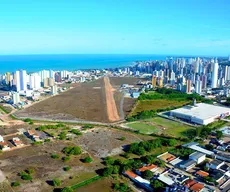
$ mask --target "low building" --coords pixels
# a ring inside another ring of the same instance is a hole
[[[168,186],[172,186],[174,183],[175,185],[175,183],[172,178],[163,173],[162,175],[161,173],[157,179],[164,183]]]
[[[2,151],[6,151],[11,149],[10,148],[8,144],[4,141],[1,141],[0,143],[0,147]]]
[[[153,164],[144,166],[141,168],[137,170],[136,171],[138,175],[141,175],[141,173],[147,170],[148,170],[152,172],[157,172],[155,171],[159,168],[155,165]]]
[[[179,167],[185,170],[186,171],[190,170],[191,169],[196,166],[196,161],[190,159],[185,161],[184,161],[181,163],[180,163]]]
[[[208,163],[206,163],[206,166],[209,168],[218,170],[219,168],[225,164],[225,163],[226,162],[222,161],[216,159]]]
[[[195,152],[189,155],[189,159],[193,160],[197,163],[195,164],[199,164],[203,162],[204,160],[205,162],[206,156],[204,153],[199,152]]]
[[[199,146],[199,143],[194,142],[190,142],[192,143],[188,143],[181,146],[192,149],[195,151],[201,152],[202,153],[210,157],[214,157],[214,152],[209,150],[205,149],[204,148]]]
[[[204,188],[204,184],[199,183],[193,180],[189,179],[190,180],[185,181],[184,186],[188,187],[190,190],[190,191],[195,192],[201,192]]]
[[[17,137],[16,137],[12,139],[14,145],[18,147],[21,146],[23,146],[24,145],[21,140]]]
[[[203,178],[209,176],[209,173],[201,170],[200,170],[196,172],[196,175],[199,177]]]
[[[151,186],[150,185],[150,181],[147,180],[142,178],[143,177],[141,177],[137,175],[131,171],[125,171],[123,174],[128,177],[133,181],[138,184],[145,189],[150,192],[153,192],[153,190]]]
[[[226,116],[229,116],[230,114],[230,108],[219,106],[203,103],[197,103],[199,104],[184,106],[184,107],[173,110],[170,111],[170,115],[176,118],[182,119],[183,120],[187,122],[202,125],[206,125],[215,121],[216,120]]]
[[[27,133],[30,138],[35,141],[40,141],[40,137],[39,136],[35,130],[28,130]]]

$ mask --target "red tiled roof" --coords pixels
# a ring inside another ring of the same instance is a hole
[[[140,171],[141,172],[142,172],[146,170],[151,170],[157,167],[157,166],[153,164],[148,166],[144,166],[138,170]]]
[[[194,192],[198,192],[202,190],[204,187],[204,185],[200,183],[197,183],[193,185],[190,189],[191,190]]]
[[[28,130],[28,134],[31,135],[32,135],[36,134],[35,130]]]
[[[201,176],[204,177],[205,177],[209,175],[210,174],[204,171],[200,170],[195,173]]]
[[[2,146],[6,146],[8,144],[5,142],[0,142],[1,147]]]
[[[132,178],[136,178],[138,176],[136,174],[131,171],[126,171],[125,174]]]
[[[189,179],[184,182],[184,186],[189,187],[190,187],[197,183],[196,181]]]

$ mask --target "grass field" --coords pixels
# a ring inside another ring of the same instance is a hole
[[[190,136],[195,133],[195,128],[185,124],[173,121],[159,117],[154,117],[156,118],[149,119],[142,121],[131,123],[126,124],[127,127],[140,131],[140,133],[147,134],[155,133],[156,134],[163,134],[167,136],[180,137],[185,137]]]
[[[170,100],[158,99],[156,100],[142,100],[138,101],[138,102],[135,108],[132,112],[131,115],[134,115],[138,113],[139,112],[146,110],[154,110],[170,107],[174,107],[181,106],[189,102],[185,101],[176,101]]]
[[[135,122],[127,124],[128,127],[138,131],[141,133],[145,134],[149,134],[156,133],[158,129],[154,126],[146,124],[147,123],[141,122]]]

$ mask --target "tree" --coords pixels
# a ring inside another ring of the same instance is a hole
[[[69,147],[65,147],[62,151],[64,154],[69,155],[77,155],[81,154],[81,148],[77,146],[72,146],[74,147],[70,146]]]
[[[120,166],[119,165],[115,165],[114,167],[113,165],[113,174],[118,174],[120,170]]]
[[[94,160],[90,157],[89,156],[85,157],[83,160],[82,158],[82,162],[86,163],[90,163]]]
[[[53,154],[52,153],[51,158],[55,159],[59,159],[61,157],[57,154]]]
[[[56,187],[61,185],[61,180],[60,180],[56,178],[54,178],[52,182],[53,182],[53,186],[55,186]]]
[[[111,157],[109,156],[105,158],[104,161],[104,162],[106,166],[111,165],[115,164],[114,163],[114,159]]]
[[[146,179],[151,179],[153,176],[153,172],[152,172],[149,170],[145,170],[145,171],[141,173],[142,177]]]
[[[68,171],[72,168],[69,166],[67,166],[63,168],[64,171]]]
[[[70,157],[68,156],[64,157],[61,159],[65,162],[66,162],[70,160]]]
[[[63,192],[73,192],[73,189],[70,187],[65,187],[60,191]]]
[[[20,175],[22,180],[32,180],[32,176],[24,171],[23,171],[18,175]]]
[[[14,182],[13,183],[12,181],[11,186],[14,187],[20,186],[20,182],[16,181]]]
[[[218,130],[216,132],[216,137],[217,139],[221,139],[223,136],[223,132]]]
[[[102,175],[105,176],[110,176],[113,172],[113,167],[106,167],[103,171]]]
[[[158,190],[164,188],[164,184],[161,182],[157,180],[155,180],[151,182],[151,186],[154,187],[152,188]]]
[[[206,144],[205,147],[207,150],[211,150],[211,152],[214,148],[214,146],[210,144]]]

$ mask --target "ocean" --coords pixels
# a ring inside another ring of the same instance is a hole
[[[50,69],[55,70],[67,70],[90,69],[95,69],[112,68],[125,66],[132,65],[136,61],[162,60],[166,59],[166,56],[160,55],[117,55],[113,54],[113,55],[106,54],[102,55],[96,54],[63,54],[61,55],[14,55],[0,56],[0,74],[8,72],[13,72],[17,70],[24,69],[28,72],[34,72],[45,69],[48,70]]]

